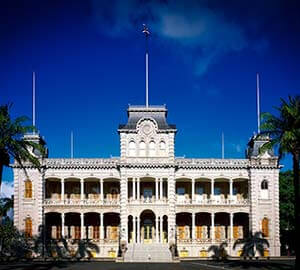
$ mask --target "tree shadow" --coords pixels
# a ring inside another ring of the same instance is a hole
[[[86,258],[90,259],[94,257],[93,254],[93,252],[98,253],[100,250],[98,246],[89,239],[82,239],[80,240],[75,240],[74,239],[73,244],[77,244],[78,246],[74,256],[78,259]]]
[[[264,256],[264,253],[265,247],[269,247],[269,243],[267,239],[263,238],[262,232],[256,232],[253,234],[250,230],[248,237],[241,239],[237,239],[233,246],[234,251],[238,246],[243,245],[242,250],[240,256],[244,258],[252,258],[256,256],[256,252],[258,252],[260,256]]]
[[[227,242],[223,242],[219,245],[213,245],[208,248],[208,252],[213,252],[212,258],[215,260],[220,261],[227,260],[228,258],[228,254],[226,248],[228,246]]]

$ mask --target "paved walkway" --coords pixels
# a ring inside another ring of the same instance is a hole
[[[294,261],[256,261],[250,262],[236,261],[232,261],[224,263],[220,263],[209,261],[188,261],[190,262],[172,263],[124,263],[102,262],[35,262],[13,263],[0,263],[0,270],[228,270],[226,269],[235,270],[241,269],[254,270],[258,269],[263,270],[292,270]]]

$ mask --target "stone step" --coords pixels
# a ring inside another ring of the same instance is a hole
[[[124,261],[127,262],[172,262],[172,257],[167,244],[160,244],[154,243],[156,244],[129,244],[126,252],[124,257]]]

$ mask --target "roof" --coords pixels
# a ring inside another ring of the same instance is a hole
[[[167,109],[165,105],[156,106],[152,105],[147,107],[146,106],[130,105],[127,110],[128,117],[128,121],[127,124],[123,124],[119,125],[119,131],[122,130],[135,130],[140,119],[145,118],[151,118],[155,120],[157,124],[159,130],[171,130],[176,131],[176,125],[170,124],[167,123]]]

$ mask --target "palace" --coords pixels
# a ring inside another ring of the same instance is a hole
[[[264,256],[280,256],[279,221],[279,172],[278,159],[271,150],[261,154],[259,148],[270,139],[266,136],[254,135],[249,142],[245,159],[202,159],[176,158],[175,153],[175,144],[176,126],[167,123],[167,108],[163,106],[128,106],[128,123],[119,126],[118,131],[120,138],[120,158],[48,158],[40,159],[44,168],[40,171],[27,164],[26,175],[17,163],[13,164],[14,178],[14,224],[20,230],[24,231],[29,237],[40,234],[42,224],[45,229],[47,238],[58,239],[64,238],[72,245],[82,239],[89,239],[100,248],[92,253],[94,257],[117,257],[121,243],[126,246],[125,261],[135,260],[134,250],[145,250],[152,245],[157,250],[165,250],[168,254],[170,245],[176,245],[179,257],[208,257],[212,255],[209,247],[226,242],[229,256],[240,256],[242,246],[232,249],[236,239],[248,237],[250,233],[260,232],[269,243],[264,252]],[[37,134],[27,134],[24,139],[44,144],[44,140]],[[32,150],[33,154],[40,156],[38,151]]]

